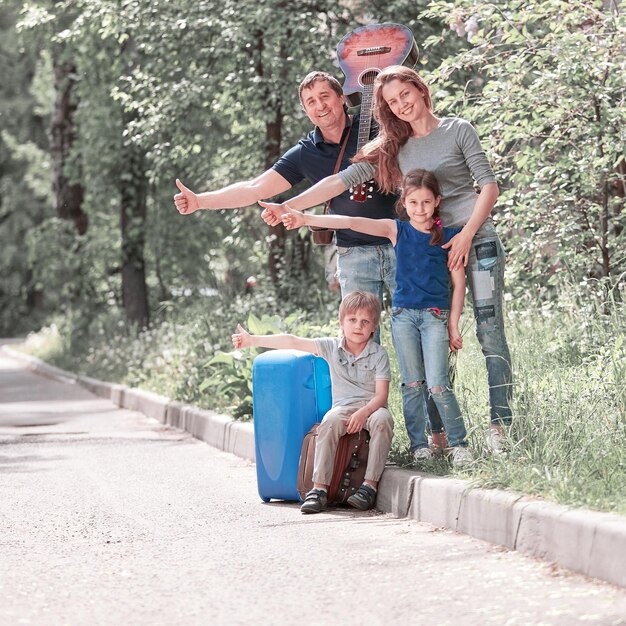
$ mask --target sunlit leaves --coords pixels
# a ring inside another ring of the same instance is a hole
[[[446,59],[433,78],[442,87],[443,109],[468,117],[479,127],[504,191],[498,218],[511,253],[509,266],[515,268],[517,282],[548,285],[565,268],[569,279],[617,277],[626,269],[624,258],[617,251],[624,246],[624,171],[618,169],[624,158],[626,47],[626,21],[623,15],[602,7],[601,3],[552,1],[492,3],[467,0],[458,2],[431,2],[429,15],[445,19],[446,12],[455,11],[454,19],[465,21],[475,15],[480,27],[470,49]],[[450,80],[462,70],[475,75],[461,93]]]

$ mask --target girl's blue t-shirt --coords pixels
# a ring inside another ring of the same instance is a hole
[[[437,245],[430,245],[431,234],[422,232],[414,228],[409,222],[396,219],[397,228],[396,255],[396,288],[393,298],[393,306],[399,308],[423,309],[436,308],[446,310],[450,309],[450,275],[447,267],[448,251],[440,247],[460,232],[460,228],[444,228],[442,242]]]

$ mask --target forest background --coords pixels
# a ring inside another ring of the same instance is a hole
[[[325,69],[343,80],[333,52],[340,38],[366,23],[395,22],[411,27],[421,52],[417,68],[431,86],[436,114],[468,118],[478,129],[503,191],[494,216],[507,252],[507,320],[515,370],[515,420],[505,458],[483,454],[482,435],[488,416],[483,358],[473,336],[470,307],[463,318],[467,346],[458,357],[455,380],[477,461],[462,473],[480,484],[511,487],[562,501],[626,513],[624,445],[626,441],[624,313],[625,237],[626,20],[620,1],[525,1],[323,0],[104,0],[40,1],[2,0],[0,7],[0,267],[0,336],[31,335],[23,348],[67,369],[148,388],[182,401],[226,411],[240,419],[251,418],[251,355],[231,351],[230,335],[240,320],[254,332],[293,332],[309,336],[336,332],[337,296],[326,288],[322,250],[313,246],[308,232],[265,227],[256,208],[179,216],[172,203],[175,177],[199,191],[258,175],[311,127],[297,100],[297,84],[310,69]],[[397,387],[390,402],[398,423],[391,457],[399,464],[409,464]],[[438,474],[451,472],[446,462],[436,461],[428,469]],[[383,314],[383,342],[390,347],[387,314]]]

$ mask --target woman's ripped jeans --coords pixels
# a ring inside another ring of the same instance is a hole
[[[476,323],[476,334],[486,361],[489,391],[490,416],[493,423],[511,424],[511,414],[510,403],[512,392],[512,383],[511,360],[504,329],[503,308],[505,251],[494,229],[493,235],[475,237],[472,242],[466,276],[473,302],[473,306]]]

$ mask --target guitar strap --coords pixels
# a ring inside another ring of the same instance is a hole
[[[341,147],[335,166],[334,170],[333,175],[337,174],[341,165],[342,160],[347,144],[347,142],[350,136],[352,125],[353,120],[353,116],[349,114],[349,123],[348,130],[342,143]],[[325,204],[324,209],[324,214],[328,214],[331,200],[327,200]]]
[[[332,243],[334,235],[334,229],[323,227],[309,226],[309,230],[313,233],[313,242],[318,245],[328,245]],[[340,151],[334,169],[333,175],[337,174],[341,165],[342,160],[352,128],[353,116],[349,114],[349,126],[341,145]],[[330,205],[330,199],[325,204],[323,214],[328,214]]]

